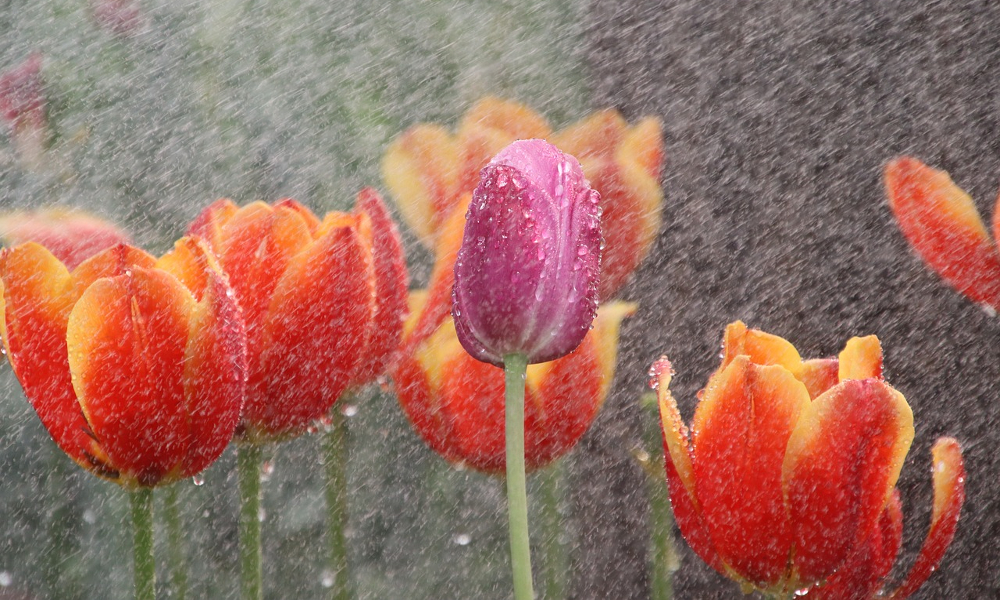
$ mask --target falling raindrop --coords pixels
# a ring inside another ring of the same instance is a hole
[[[356,404],[346,404],[341,408],[341,412],[344,416],[349,418],[357,415],[359,409]]]
[[[260,478],[262,482],[269,482],[274,472],[274,465],[272,460],[265,460],[261,465],[260,474],[261,474]]]
[[[7,571],[0,571],[0,586],[7,587],[11,585],[13,581],[12,575]]]
[[[333,573],[328,569],[324,569],[321,574],[320,583],[325,588],[331,588],[335,582],[335,578]]]
[[[94,524],[97,520],[97,516],[94,510],[90,509],[87,509],[83,511],[82,517],[85,522],[89,524]]]
[[[470,544],[471,540],[470,535],[464,533],[455,534],[452,538],[452,542],[457,545],[462,546],[466,546]]]
[[[258,510],[258,521],[263,522],[266,520],[266,510],[262,507],[261,506]]]
[[[192,481],[195,486],[202,486],[205,482],[204,474],[200,473],[192,477]]]

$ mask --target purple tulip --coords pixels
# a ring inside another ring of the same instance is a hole
[[[602,240],[600,222],[599,194],[590,188],[578,161],[544,140],[518,140],[503,150],[483,169],[467,214],[463,242],[457,257],[453,298],[453,314],[458,337],[466,351],[479,360],[502,367],[505,354],[526,354],[529,363],[547,362],[568,354],[581,343],[596,314]]]

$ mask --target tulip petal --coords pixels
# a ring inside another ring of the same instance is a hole
[[[416,431],[429,447],[450,462],[460,462],[460,458],[450,443],[452,436],[450,423],[441,412],[439,390],[431,384],[429,375],[421,365],[419,361],[409,354],[403,354],[392,372],[397,399]]]
[[[839,361],[835,357],[825,359],[812,359],[803,361],[801,368],[795,374],[797,379],[803,382],[807,389],[811,398],[815,398],[832,387],[839,383]]]
[[[194,307],[194,298],[174,277],[159,270],[134,267],[121,276],[99,279],[90,286],[73,308],[68,321],[67,336],[69,363],[77,398],[95,437],[123,478],[122,484],[155,485],[180,465],[186,448],[188,424],[184,406],[183,374],[185,353],[189,332],[189,317]]]
[[[750,362],[759,365],[779,365],[793,373],[799,372],[802,368],[802,360],[798,352],[793,345],[782,337],[754,329],[748,329],[742,321],[737,321],[728,325],[724,333],[721,370],[727,366],[738,356],[743,355],[747,356]]]
[[[902,531],[902,513],[898,490],[894,490],[879,519],[878,525],[873,532],[842,566],[820,587],[810,591],[807,596],[811,599],[832,600],[870,600],[877,597],[885,579],[889,575],[901,545]]]
[[[876,336],[872,335],[861,338],[856,337],[849,339],[839,357],[839,370],[838,377],[840,381],[851,379],[866,379],[870,378],[881,379],[883,358],[880,342]]]
[[[196,236],[204,239],[213,250],[220,252],[223,247],[223,229],[229,221],[240,209],[229,199],[223,198],[214,202],[201,211],[197,217],[190,224],[187,231],[187,236]]]
[[[617,151],[617,159],[620,164],[634,164],[640,168],[653,180],[658,182],[660,177],[664,158],[662,127],[660,119],[653,117],[645,117],[627,131]]]
[[[794,537],[795,578],[803,582],[821,581],[834,572],[874,528],[894,486],[913,437],[913,414],[901,394],[878,379],[846,380],[812,401],[799,419],[789,440],[783,468],[783,485]]]
[[[475,360],[466,353],[460,352],[442,366],[441,376],[442,384],[440,391],[441,409],[450,423],[451,441],[462,461],[475,469],[489,473],[501,473],[506,467],[504,412],[505,408],[503,371],[495,366]],[[537,402],[529,388],[525,392],[525,423],[532,419],[531,412],[537,413]]]
[[[260,430],[268,436],[292,433],[324,415],[345,390],[360,361],[375,303],[370,235],[358,232],[359,220],[367,225],[367,218],[330,214],[324,223],[319,239],[292,259],[274,289],[261,335],[259,379],[250,379],[243,419],[251,436]]]
[[[0,214],[0,240],[4,240],[9,247],[31,241],[43,245],[69,269],[73,269],[87,258],[115,245],[129,243],[129,236],[114,224],[83,212],[58,209],[45,209],[32,212],[17,211],[9,213]]]
[[[440,126],[428,124],[419,124],[412,127],[390,144],[383,157],[382,166],[383,179],[388,187],[405,222],[428,247],[433,247],[437,229],[440,223],[449,216],[460,190],[458,186],[459,153],[457,144],[449,132]]]
[[[552,143],[564,152],[574,156],[584,165],[585,175],[587,172],[588,159],[597,158],[607,161],[613,159],[614,150],[618,148],[629,126],[617,110],[606,109],[594,113],[554,134],[551,139]]]
[[[75,298],[79,298],[91,284],[101,278],[120,276],[125,274],[131,269],[136,267],[148,269],[155,267],[156,259],[141,249],[126,245],[116,245],[89,258],[75,268],[72,272],[75,290]]]
[[[371,223],[376,305],[375,314],[370,326],[372,330],[368,347],[363,354],[362,361],[354,380],[355,384],[368,383],[384,373],[389,362],[393,359],[402,338],[403,324],[406,318],[408,291],[408,276],[403,248],[399,233],[382,199],[374,189],[366,188],[358,194],[356,210],[367,215]]]
[[[693,462],[697,498],[716,549],[722,560],[743,578],[764,589],[775,585],[786,575],[794,533],[790,527],[781,486],[782,466],[790,436],[799,418],[810,406],[808,391],[788,370],[779,365],[763,366],[752,363],[746,355],[740,355],[710,379],[695,413],[693,424]]]
[[[540,365],[533,365],[528,369],[545,368],[536,393],[530,395],[537,404],[529,408],[526,404],[525,419],[525,449],[526,469],[532,470],[542,467],[569,451],[589,428],[602,404],[605,384],[597,338],[593,329],[576,350],[562,358]]]
[[[191,477],[205,469],[219,457],[231,439],[239,421],[245,394],[247,366],[246,332],[239,307],[216,260],[202,243],[192,244],[194,238],[184,238],[176,244],[191,249],[189,256],[195,259],[203,274],[197,278],[204,281],[202,289],[195,297],[200,299],[191,316],[185,353],[183,382],[185,399],[185,413],[188,417],[188,443],[179,477]]]
[[[927,264],[956,289],[975,301],[1000,309],[1000,253],[990,238],[971,197],[954,184],[946,172],[933,169],[910,157],[901,157],[889,163],[885,171],[885,179],[890,205],[905,236]]]
[[[601,380],[600,398],[601,405],[608,395],[614,376],[619,344],[619,333],[622,320],[633,315],[638,308],[638,304],[626,302],[610,302],[599,307],[592,331],[589,335],[593,336],[596,348]]]
[[[965,497],[965,472],[960,444],[954,438],[940,438],[932,448],[933,464],[934,502],[930,527],[917,559],[902,585],[889,596],[895,600],[905,599],[917,590],[937,568],[954,536]]]
[[[685,539],[694,552],[704,561],[722,574],[728,574],[715,549],[705,523],[702,518],[695,494],[694,477],[688,431],[680,415],[675,400],[669,390],[672,368],[666,357],[661,357],[650,369],[651,378],[650,385],[657,390],[664,450],[666,475],[673,516]]]
[[[89,464],[86,455],[94,441],[86,434],[89,428],[76,400],[67,359],[66,331],[70,312],[77,297],[71,276],[64,265],[45,248],[35,243],[28,243],[17,247],[0,251],[0,330],[10,363],[29,401],[57,445],[75,461],[85,466]]]

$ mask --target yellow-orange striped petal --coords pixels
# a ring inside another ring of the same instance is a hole
[[[1000,253],[987,231],[971,197],[953,183],[947,172],[930,168],[913,157],[901,157],[890,162],[885,168],[885,182],[890,205],[905,236],[927,264],[956,289],[976,302],[988,304],[994,308],[1000,308]]]
[[[880,342],[875,335],[856,337],[849,339],[839,357],[839,368],[838,377],[841,381],[852,379],[882,378],[883,358]]]
[[[960,444],[954,438],[939,438],[932,449],[933,466],[934,502],[929,530],[917,559],[902,585],[889,596],[894,600],[901,600],[908,597],[920,587],[939,565],[954,536],[965,497],[964,483],[966,477]]]
[[[805,583],[823,580],[837,569],[873,529],[895,485],[914,434],[912,412],[902,395],[883,382],[875,379],[846,380],[812,401],[802,413],[788,441],[786,455],[782,469],[782,483],[794,534],[794,579]]]
[[[740,320],[727,325],[724,335],[723,342],[721,370],[728,366],[737,356],[746,355],[752,363],[760,365],[779,365],[793,373],[799,372],[802,367],[802,359],[794,346],[782,337],[754,329],[750,329]]]
[[[693,463],[695,488],[702,515],[720,558],[742,578],[763,589],[779,584],[786,574],[795,533],[789,522],[782,487],[782,467],[790,438],[800,419],[811,404],[807,389],[787,369],[779,365],[762,366],[751,362],[747,355],[739,355],[710,379],[695,413],[693,424]]]

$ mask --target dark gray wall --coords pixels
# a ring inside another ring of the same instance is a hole
[[[1000,594],[998,454],[1000,390],[1000,321],[947,287],[910,252],[887,207],[881,179],[882,165],[895,155],[908,152],[949,171],[989,219],[999,186],[1000,2],[975,2],[724,0],[594,0],[590,12],[589,49],[596,85],[594,106],[613,105],[632,118],[651,113],[664,118],[666,222],[651,256],[625,294],[641,302],[641,314],[625,328],[624,347],[613,399],[579,450],[573,504],[583,524],[574,590],[576,598],[647,598],[643,477],[626,456],[641,426],[634,403],[652,358],[666,351],[678,372],[674,389],[686,419],[693,413],[694,396],[716,364],[723,325],[736,318],[794,341],[804,356],[833,355],[851,335],[874,333],[883,341],[887,379],[908,398],[915,414],[916,437],[899,484],[905,512],[904,548],[893,576],[898,579],[908,569],[926,531],[931,503],[929,448],[938,435],[953,435],[963,442],[968,473],[967,500],[957,536],[940,569],[917,596],[925,598],[994,597]],[[737,588],[704,566],[684,547],[677,585],[679,598],[740,597]]]

